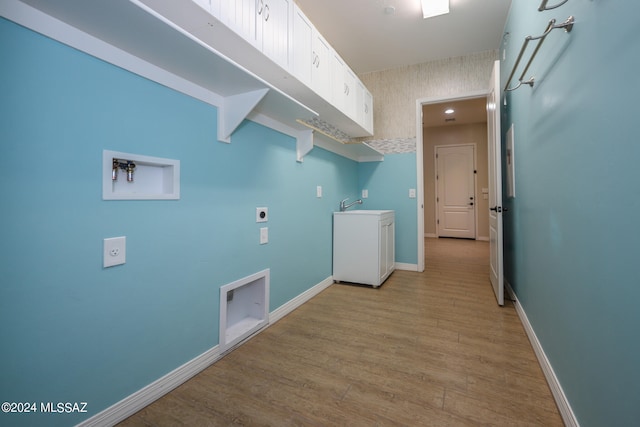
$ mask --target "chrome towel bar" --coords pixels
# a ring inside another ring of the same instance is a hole
[[[547,6],[548,0],[543,0],[541,4],[537,10],[541,12],[547,10],[551,10],[559,7],[565,4],[569,0],[565,0],[555,5],[551,6]]]
[[[573,16],[569,16],[564,22],[557,24],[555,19],[551,19],[543,34],[539,36],[528,36],[526,37],[504,89],[506,91],[512,91],[517,89],[524,84],[526,84],[533,87],[535,79],[531,76],[528,81],[523,81],[524,77],[538,52],[547,35],[556,28],[564,28],[565,32],[569,32],[572,30],[575,20]],[[510,88],[509,86],[514,75],[530,41],[533,41],[538,39],[538,42],[520,77],[516,86]]]

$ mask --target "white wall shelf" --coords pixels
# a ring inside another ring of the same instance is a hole
[[[103,200],[175,200],[180,199],[180,160],[175,160],[114,151],[104,150],[102,162]],[[116,180],[113,174],[113,165],[114,159],[120,162],[132,162],[136,165],[133,171],[132,181],[127,180],[127,171],[119,168],[116,169]]]
[[[270,270],[266,269],[226,285],[220,287],[220,326],[219,345],[222,352],[227,350],[238,344],[268,324],[268,315]]]
[[[319,116],[353,137],[370,136],[373,129],[370,123],[363,127],[322,96],[266,56],[196,3],[190,0],[171,2],[160,0],[114,0],[107,2],[87,2],[83,0],[6,0],[0,3],[0,13],[10,20],[86,53],[218,107],[219,140],[230,142],[234,130],[246,118],[296,138],[298,162],[313,148],[306,128],[298,120],[307,121]],[[359,152],[371,150],[358,144],[329,144],[320,145],[325,149],[355,160],[362,157]]]

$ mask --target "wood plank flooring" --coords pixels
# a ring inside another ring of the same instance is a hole
[[[341,284],[335,284],[189,381],[120,424],[124,427],[141,426],[487,426],[563,426],[560,415],[513,305],[497,306],[488,277],[488,242],[452,239],[426,239],[426,272],[396,271],[379,289]]]

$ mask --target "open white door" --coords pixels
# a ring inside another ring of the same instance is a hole
[[[504,304],[503,250],[502,191],[501,158],[500,98],[500,61],[495,61],[490,83],[490,89],[487,98],[488,157],[489,171],[489,204],[490,210],[489,214],[490,238],[490,278],[499,306]]]

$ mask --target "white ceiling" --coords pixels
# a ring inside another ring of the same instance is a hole
[[[499,48],[511,0],[450,0],[450,14],[423,20],[419,0],[294,0],[320,32],[357,74],[383,70],[440,59],[465,55]],[[395,14],[385,14],[386,7],[395,7]]]
[[[483,123],[487,121],[486,104],[486,97],[475,98],[434,104],[427,104],[423,105],[423,128],[460,125],[464,124]],[[455,111],[451,114],[446,114],[445,110],[451,108]]]

